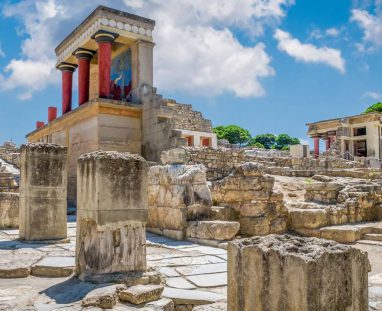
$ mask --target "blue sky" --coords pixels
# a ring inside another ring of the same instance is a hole
[[[5,1],[0,3],[0,142],[11,138],[18,143],[25,143],[25,134],[34,129],[36,120],[47,121],[47,106],[61,107],[60,75],[54,68],[55,61],[54,48],[67,34],[99,4],[103,4],[149,17],[158,21],[153,35],[156,42],[154,77],[158,92],[179,102],[191,104],[213,122],[213,126],[236,124],[248,129],[254,135],[264,133],[285,133],[306,140],[306,122],[361,113],[368,105],[382,100],[382,0],[376,0],[194,0],[112,0],[79,2],[74,9],[71,0]],[[75,90],[73,101],[75,107],[77,100],[77,95]]]

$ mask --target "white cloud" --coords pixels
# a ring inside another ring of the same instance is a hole
[[[4,51],[2,49],[2,45],[0,40],[0,58],[1,58],[6,56]]]
[[[368,97],[374,100],[380,100],[382,98],[381,94],[373,91],[368,91],[364,93],[363,96],[364,97]]]
[[[343,28],[338,28],[333,27],[323,30],[317,28],[314,28],[309,34],[309,39],[314,39],[318,40],[323,39],[329,37],[336,38],[343,32]]]
[[[329,28],[325,30],[325,34],[328,36],[334,37],[338,37],[340,35],[341,31],[341,30],[334,27],[330,28]]]
[[[265,46],[256,36],[262,34],[265,27],[275,27],[285,15],[287,7],[294,4],[294,0],[166,0],[101,0],[99,3],[148,17],[157,20],[154,36],[156,46],[154,52],[154,67],[155,83],[161,91],[176,90],[198,94],[214,95],[232,91],[238,97],[261,96],[265,93],[260,80],[274,75],[274,70],[271,66],[271,59],[265,50]],[[22,54],[20,59],[14,59],[9,63],[3,76],[5,83],[0,90],[25,89],[25,94],[31,94],[59,81],[53,66],[55,62],[54,47],[95,8],[95,4],[90,1],[77,2],[74,10],[72,0],[60,0],[34,1],[24,0],[18,3],[6,5],[3,11],[4,16],[19,18],[24,26],[18,30],[29,37],[22,42]],[[249,45],[243,45],[234,34],[233,29],[240,29],[255,41]],[[26,78],[20,77],[24,65],[32,72],[39,68],[34,84]]]
[[[362,29],[363,33],[363,39],[362,43],[357,44],[358,49],[361,51],[371,51],[377,46],[382,46],[382,11],[379,11],[374,15],[365,10],[355,9],[352,12],[351,21],[356,22],[358,26]]]
[[[294,38],[287,32],[277,29],[274,34],[274,38],[278,41],[278,46],[279,50],[284,52],[298,61],[309,63],[318,63],[325,64],[332,67],[336,69],[341,73],[345,73],[345,60],[342,58],[341,51],[336,49],[325,47],[327,46],[319,47],[312,44],[307,44],[301,43],[298,39]]]

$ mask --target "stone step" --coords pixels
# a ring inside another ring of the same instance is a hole
[[[382,241],[382,234],[371,233],[369,234],[365,234],[363,235],[363,239],[367,240],[378,241]]]
[[[378,234],[382,234],[382,227],[373,227],[369,230],[371,230],[371,233]]]

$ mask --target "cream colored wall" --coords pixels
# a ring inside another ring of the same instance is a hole
[[[211,147],[215,149],[217,148],[217,137],[215,133],[202,132],[186,130],[179,129],[177,130],[181,131],[183,137],[189,136],[193,136],[193,140],[195,148],[196,147],[200,147],[201,145],[201,138],[210,138],[211,140]]]

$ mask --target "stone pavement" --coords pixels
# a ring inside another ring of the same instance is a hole
[[[97,285],[79,281],[71,275],[74,268],[74,255],[76,230],[74,222],[68,222],[68,229],[69,243],[55,244],[33,244],[17,241],[18,235],[18,230],[0,230],[0,310],[36,310],[40,311],[63,310],[90,310],[81,307],[81,300],[87,293],[96,288],[105,286],[106,284]],[[147,260],[148,266],[160,271],[164,277],[166,284],[162,297],[171,298],[178,307],[184,306],[184,310],[191,310],[190,305],[208,304],[226,300],[227,290],[227,252],[223,249],[199,245],[186,241],[177,241],[147,232]],[[382,268],[380,264],[382,257],[382,242],[369,241],[355,244],[356,247],[368,252],[372,270],[369,274],[369,290],[370,310],[382,310]],[[127,304],[119,304],[113,309],[122,310],[144,310]],[[220,310],[224,310],[224,305],[218,304]]]
[[[82,310],[81,301],[86,294],[95,288],[105,286],[106,284],[97,285],[79,281],[71,275],[74,271],[75,241],[76,233],[75,222],[68,222],[68,231],[69,243],[49,244],[25,243],[17,240],[18,236],[18,230],[0,230],[0,310],[37,310],[41,311],[60,310]],[[195,244],[187,241],[177,241],[147,232],[147,265],[161,272],[164,277],[166,284],[162,297],[167,297],[173,299],[174,303],[189,309],[191,305],[208,304],[220,301],[225,301],[227,289],[227,250]],[[114,309],[121,310],[137,310],[133,305],[119,305]]]

